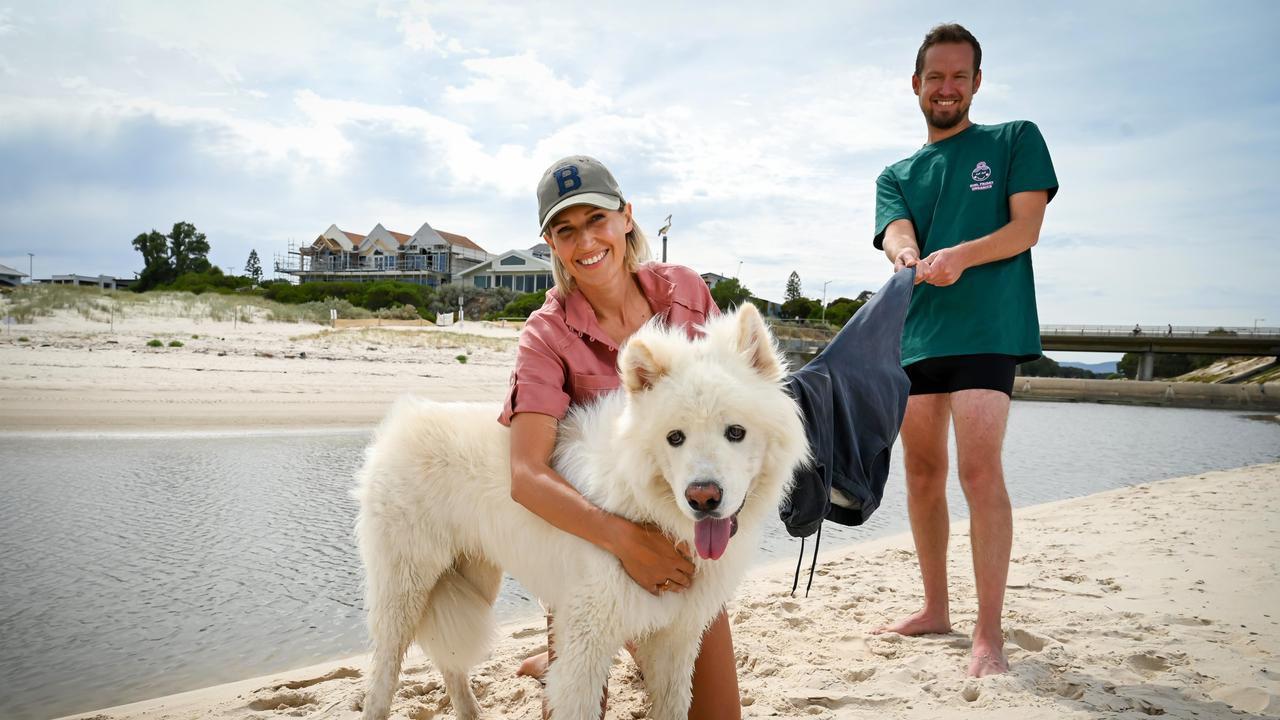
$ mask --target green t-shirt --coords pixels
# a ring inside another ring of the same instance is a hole
[[[893,221],[906,218],[913,223],[922,256],[991,234],[1010,221],[1008,196],[1024,191],[1047,190],[1051,200],[1059,187],[1047,147],[1036,125],[1026,120],[995,125],[973,125],[953,136],[922,148],[912,156],[887,167],[877,179],[875,247],[882,249],[885,228]],[[937,287],[922,283],[914,289],[903,334],[902,361],[904,366],[927,358],[984,353],[1015,355],[1022,362],[1040,357],[1041,350],[1030,249],[1014,257],[970,268],[951,286]]]

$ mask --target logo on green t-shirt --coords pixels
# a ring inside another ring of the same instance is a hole
[[[972,172],[971,177],[975,182],[970,187],[971,191],[987,190],[993,187],[994,182],[990,180],[992,174],[992,170],[985,161],[980,161]]]

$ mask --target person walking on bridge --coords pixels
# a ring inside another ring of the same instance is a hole
[[[919,48],[911,83],[926,122],[927,143],[910,157],[886,168],[877,180],[875,247],[884,251],[896,270],[914,266],[918,284],[911,300],[902,342],[902,361],[912,386],[902,429],[909,515],[924,587],[923,609],[875,630],[912,636],[951,631],[946,565],[949,525],[945,488],[948,471],[948,431],[954,420],[959,480],[970,509],[970,533],[978,603],[968,674],[977,677],[1008,671],[1001,620],[1012,540],[1011,508],[1002,469],[1001,454],[1016,365],[1041,356],[1030,247],[1037,243],[1045,211],[1058,186],[1049,152],[1037,126],[1025,120],[985,126],[969,121],[970,105],[981,84],[981,48],[974,35],[958,24],[933,27]]]

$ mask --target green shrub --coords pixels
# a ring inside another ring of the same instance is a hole
[[[515,317],[528,318],[530,314],[540,308],[545,302],[546,290],[537,292],[523,294],[503,307],[499,314],[500,317]]]
[[[185,345],[181,341],[177,340],[173,340],[168,343],[168,347],[182,347]]]
[[[469,361],[467,355],[461,354],[457,355],[455,359],[461,364],[465,364]]]
[[[29,342],[29,338],[26,336],[19,336],[18,338],[18,342]]]
[[[163,347],[163,342],[158,339],[151,339],[145,344],[149,347]]]
[[[384,319],[415,320],[420,319],[420,315],[412,304],[404,304],[381,308],[375,311],[375,316]]]
[[[199,339],[199,336],[194,334],[192,336],[191,334],[191,339]]]
[[[200,273],[188,273],[180,276],[171,283],[152,288],[158,290],[189,292],[197,295],[207,292],[215,292],[223,294],[227,294],[252,287],[254,280],[250,277],[223,274],[221,270],[216,267],[211,267],[208,271]]]

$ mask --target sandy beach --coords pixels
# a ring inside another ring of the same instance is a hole
[[[134,317],[106,324],[61,311],[30,325],[11,326],[0,338],[0,431],[104,432],[363,427],[375,425],[395,398],[409,393],[445,400],[502,400],[508,385],[517,336],[515,329],[470,322],[447,328],[372,327],[335,330],[311,323],[241,322],[164,317]],[[162,347],[148,347],[150,340],[160,340]]]
[[[1015,541],[1005,617],[1011,673],[978,681],[963,677],[975,610],[966,522],[953,523],[951,567],[954,630],[950,635],[919,638],[870,635],[870,629],[916,608],[922,598],[909,535],[823,552],[810,597],[789,597],[793,564],[777,564],[757,569],[730,606],[745,717],[901,718],[1280,717],[1280,522],[1280,463],[1177,478],[1015,511]],[[103,324],[63,313],[0,335],[0,433],[83,433],[372,426],[396,397],[410,392],[442,399],[502,399],[515,348],[515,331],[477,323],[460,329],[365,328],[333,331],[317,325],[147,318]],[[99,720],[151,720],[188,718],[357,717],[368,658],[361,656],[77,716]],[[502,627],[492,655],[474,674],[474,687],[488,717],[538,719],[539,685],[512,675],[521,659],[544,648],[539,620]],[[413,650],[397,694],[395,717],[423,720],[451,716],[438,673]],[[644,718],[647,706],[639,674],[629,659],[619,655],[610,680],[610,718]]]
[[[1280,717],[1280,577],[1276,567],[1280,552],[1280,463],[1163,481],[1019,510],[1005,618],[1011,673],[978,681],[963,677],[975,609],[965,532],[952,537],[953,633],[921,638],[869,635],[870,629],[917,606],[920,595],[909,535],[824,553],[810,597],[790,598],[791,565],[777,564],[756,570],[730,606],[745,717],[824,718],[1049,718],[1166,716],[1176,718]],[[187,718],[356,717],[368,658],[359,657],[77,716],[99,720],[153,720]],[[538,684],[512,676],[520,660],[544,647],[538,622],[503,627],[490,660],[477,667],[472,684],[488,716],[534,720],[539,717]],[[439,674],[412,650],[395,703],[395,717],[425,719],[450,716]],[[609,718],[642,718],[646,712],[645,696],[635,665],[620,655],[611,674]]]

